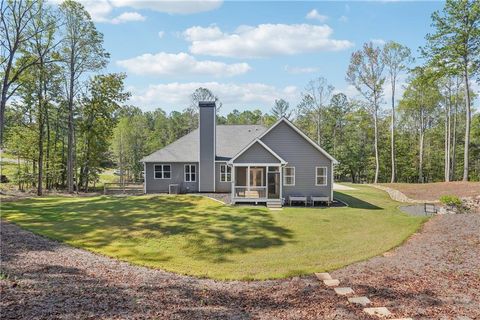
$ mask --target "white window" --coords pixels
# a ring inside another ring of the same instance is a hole
[[[185,176],[184,181],[187,182],[196,182],[196,165],[190,164],[188,164],[183,167],[185,168],[184,170]]]
[[[224,164],[223,163],[220,167],[220,181],[223,182],[231,182],[231,167]]]
[[[164,165],[154,165],[154,178],[157,179],[170,179],[171,177],[171,165],[166,164]]]
[[[294,186],[295,184],[295,167],[285,167],[284,170],[284,185],[287,186]]]
[[[316,167],[315,170],[316,175],[314,176],[316,177],[315,184],[317,186],[326,186],[327,184],[327,167]]]

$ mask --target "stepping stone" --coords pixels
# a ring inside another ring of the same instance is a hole
[[[328,280],[323,280],[323,282],[326,286],[331,287],[335,287],[339,285],[340,283],[341,282],[337,279],[332,279]]]
[[[315,274],[318,279],[319,280],[323,281],[324,280],[332,280],[332,278],[329,273],[315,273]]]
[[[374,307],[370,308],[364,308],[363,311],[368,314],[373,316],[384,317],[388,317],[392,315],[392,313],[385,307]]]
[[[354,294],[354,291],[349,287],[338,287],[334,289],[337,295],[339,295],[346,296],[344,295]]]
[[[359,296],[361,297],[354,297],[348,298],[348,300],[350,303],[359,304],[363,306],[367,306],[366,305],[371,303],[371,302],[368,297],[364,296]]]

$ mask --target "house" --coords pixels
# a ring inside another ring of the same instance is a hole
[[[232,203],[248,202],[274,204],[281,204],[282,200],[301,199],[312,197],[329,201],[333,201],[333,170],[336,160],[285,118],[282,118],[269,128],[258,125],[216,125],[216,107],[214,102],[200,102],[199,107],[199,128],[186,135],[167,146],[143,158],[145,176],[144,189],[145,193],[177,192],[184,193],[231,193]]]

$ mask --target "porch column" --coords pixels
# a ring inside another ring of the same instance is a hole
[[[232,165],[231,170],[231,195],[231,202],[234,203],[235,193],[235,165]]]

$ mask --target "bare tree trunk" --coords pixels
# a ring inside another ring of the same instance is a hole
[[[423,109],[420,114],[420,127],[419,156],[419,183],[423,183],[424,182],[423,171],[423,161],[424,141],[424,126]]]
[[[466,115],[465,126],[465,137],[464,158],[464,162],[463,181],[468,181],[469,167],[469,156],[470,134],[471,111],[469,85],[468,74],[468,70],[466,69],[464,70],[465,92]],[[467,63],[464,65],[468,65]]]
[[[452,129],[451,131],[452,125],[451,126],[452,120],[452,97],[451,90],[449,90],[448,100],[447,107],[447,136],[446,140],[447,144],[447,154],[444,156],[447,161],[445,169],[446,169],[445,177],[445,181],[448,182],[450,181],[450,161],[451,157],[450,153],[451,145]]]
[[[317,110],[317,144],[320,145],[321,143],[321,136],[320,123],[321,119],[320,110]]]
[[[375,173],[374,184],[378,183],[379,169],[379,161],[378,142],[378,125],[377,106],[375,101],[374,120],[374,139],[375,159]]]
[[[424,132],[421,132],[420,134],[419,153],[419,182],[422,183],[424,182],[423,171],[423,152],[424,146]]]
[[[44,126],[43,103],[44,103],[43,98],[42,90],[40,87],[38,98],[39,102],[38,103],[39,110],[38,111],[39,114],[38,119],[39,124],[38,151],[38,176],[37,195],[40,196],[43,194],[43,162],[44,152],[43,148],[44,132]],[[39,82],[42,82],[41,78]]]
[[[449,141],[448,128],[448,107],[446,106],[445,114],[444,129],[444,180],[448,182],[448,178],[449,174],[448,172],[449,164],[448,145]],[[445,98],[445,103],[447,103],[446,99]]]
[[[455,106],[453,117],[453,126],[452,135],[453,133],[452,142],[452,150],[451,155],[452,161],[451,159],[450,179],[451,181],[455,181],[456,177],[455,178],[456,158],[456,143],[457,137],[456,132],[457,122],[458,102],[458,91],[457,93],[454,106]]]
[[[391,126],[391,183],[394,183],[396,178],[396,174],[395,155],[395,82],[393,82],[392,85],[392,99],[391,103],[392,105]]]
[[[71,65],[70,76],[68,104],[68,130],[67,153],[67,189],[70,194],[74,192],[73,180],[74,176],[74,115],[74,106],[73,108],[74,100],[74,77],[73,62]]]

